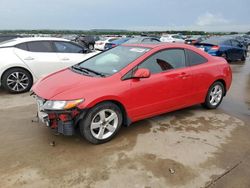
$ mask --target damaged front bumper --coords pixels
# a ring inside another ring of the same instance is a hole
[[[56,129],[58,133],[68,136],[74,135],[75,131],[75,129],[79,121],[84,117],[85,113],[86,110],[82,110],[75,108],[68,110],[47,110],[43,108],[43,104],[47,101],[37,96],[34,96],[37,102],[38,109],[37,114],[38,121],[44,124],[52,129]]]

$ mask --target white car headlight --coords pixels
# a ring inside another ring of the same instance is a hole
[[[54,101],[50,100],[45,102],[43,106],[43,109],[48,110],[65,110],[70,109],[75,107],[84,101],[84,99],[76,99],[78,100],[64,101]]]

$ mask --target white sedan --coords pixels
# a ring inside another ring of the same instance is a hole
[[[106,38],[102,38],[102,39],[95,42],[95,49],[103,51],[104,49],[105,51],[105,44],[108,43],[109,43],[119,38],[115,37],[108,37]]]
[[[161,42],[178,43],[185,43],[185,41],[180,35],[176,34],[170,34],[168,35],[163,35],[160,39]]]
[[[33,38],[31,37],[29,38],[18,38],[7,41],[0,43],[0,86],[3,86],[3,88],[12,93],[19,93],[29,91],[35,81],[38,79],[56,71],[63,69],[78,63],[96,54],[97,52],[88,53],[88,50],[81,46],[75,43],[68,40],[59,38],[37,37]]]

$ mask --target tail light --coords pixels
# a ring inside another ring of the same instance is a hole
[[[111,44],[112,48],[117,46],[115,45],[117,44],[112,44],[112,46]]]
[[[213,46],[212,45],[211,50],[219,50],[220,47],[218,46]]]

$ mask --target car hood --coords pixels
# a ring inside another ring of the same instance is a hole
[[[83,97],[83,95],[82,91],[86,90],[90,91],[90,90],[95,88],[97,85],[101,86],[105,84],[105,86],[108,78],[99,77],[95,77],[85,76],[84,75],[74,72],[69,69],[65,69],[58,72],[51,74],[48,76],[39,80],[32,88],[32,91],[38,96],[44,99],[51,100],[71,100],[78,99]]]

